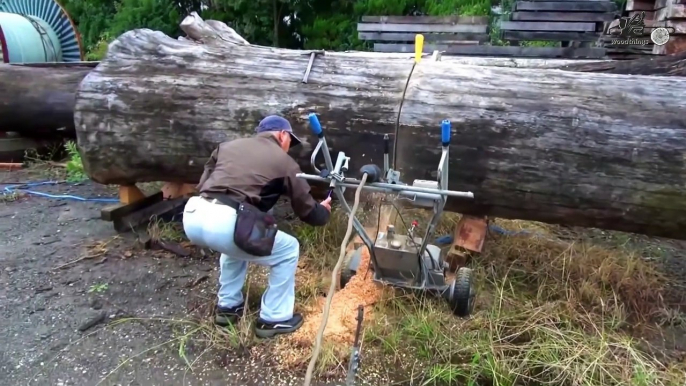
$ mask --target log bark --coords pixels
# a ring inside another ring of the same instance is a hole
[[[566,72],[561,70],[471,66],[425,59],[417,65],[408,84],[399,119],[397,162],[404,181],[434,178],[440,154],[439,121],[449,118],[453,123],[450,171],[450,188],[474,191],[475,201],[449,200],[447,210],[469,214],[521,219],[625,231],[675,238],[686,238],[686,83],[685,79]],[[292,152],[305,171],[309,171],[309,157],[316,141],[307,128],[307,113],[317,112],[334,154],[341,150],[351,157],[352,171],[369,162],[381,163],[383,134],[394,135],[400,102],[413,62],[365,54],[326,53],[316,58],[307,85],[301,82],[309,60],[309,52],[263,47],[212,40],[213,44],[200,44],[193,35],[181,42],[154,31],[138,29],[124,34],[111,44],[106,58],[82,82],[76,96],[75,121],[84,165],[91,178],[100,183],[121,184],[159,180],[197,183],[208,155],[218,142],[252,135],[257,122],[266,115],[278,113],[288,118],[305,143]]]
[[[568,71],[589,72],[595,72],[613,74],[645,75],[662,76],[686,76],[686,52],[679,52],[681,53],[656,57],[648,57],[632,60],[611,61],[579,63],[568,64],[560,67],[560,69]]]
[[[92,68],[85,66],[38,67],[14,65],[0,65],[0,128],[2,132],[12,131],[28,137],[41,137],[57,135],[59,129],[63,129],[59,135],[75,136],[73,111],[75,100],[75,95],[78,85]]]

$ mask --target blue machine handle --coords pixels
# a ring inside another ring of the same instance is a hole
[[[308,117],[309,119],[311,131],[313,132],[313,134],[321,138],[323,135],[323,133],[321,125],[315,113],[310,113]]]
[[[441,124],[441,133],[442,145],[447,147],[450,143],[451,129],[451,122],[448,120],[443,120]]]

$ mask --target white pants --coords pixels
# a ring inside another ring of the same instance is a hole
[[[281,231],[277,232],[273,250],[270,256],[258,257],[247,254],[235,245],[233,239],[236,217],[236,210],[215,200],[210,201],[201,197],[195,196],[190,198],[184,209],[183,224],[186,235],[193,244],[221,252],[218,303],[221,308],[232,308],[244,302],[242,291],[247,273],[248,262],[270,267],[268,286],[262,297],[260,315],[260,319],[267,322],[282,322],[292,319],[295,299],[294,291],[296,270],[299,257],[299,243],[296,238]]]

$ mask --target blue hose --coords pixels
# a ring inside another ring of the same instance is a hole
[[[50,194],[28,189],[34,187],[48,185],[54,185],[66,183],[68,181],[45,181],[41,182],[30,183],[6,186],[3,191],[4,196],[18,191],[29,194],[48,198],[59,199],[69,199],[79,201],[114,203],[118,203],[120,199],[110,198],[86,198],[72,195],[54,194]]]

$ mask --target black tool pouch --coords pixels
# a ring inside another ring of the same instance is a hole
[[[261,257],[267,256],[271,255],[277,232],[277,226],[275,218],[270,214],[262,212],[252,205],[245,203],[239,203],[237,210],[237,216],[234,234],[234,242],[238,248],[251,255]]]

